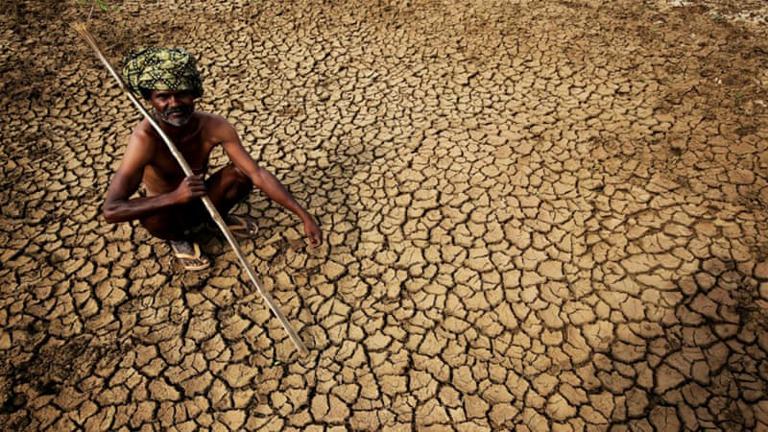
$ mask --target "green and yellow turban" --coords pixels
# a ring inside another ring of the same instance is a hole
[[[151,47],[131,53],[124,61],[123,76],[129,89],[135,93],[143,95],[152,90],[191,91],[194,97],[200,97],[203,93],[202,80],[196,66],[196,60],[191,54],[180,48],[163,48]]]

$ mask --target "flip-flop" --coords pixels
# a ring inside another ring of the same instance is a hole
[[[229,228],[233,235],[239,239],[246,239],[254,237],[258,231],[258,227],[255,220],[246,216],[228,215],[226,219]]]
[[[199,246],[196,242],[180,241],[170,241],[169,243],[174,256],[184,269],[190,271],[194,271],[203,270],[210,267],[211,263],[210,259],[202,253]]]

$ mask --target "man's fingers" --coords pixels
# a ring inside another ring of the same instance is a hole
[[[321,231],[315,222],[310,218],[304,221],[304,232],[306,237],[306,241],[310,247],[314,247],[319,246],[322,242],[322,235]]]
[[[194,199],[199,198],[207,194],[207,190],[202,174],[189,176],[184,178],[181,183],[177,188],[177,195],[179,203],[186,203]]]
[[[202,174],[197,174],[199,175],[195,175],[187,177],[186,178],[185,180],[188,185],[199,185],[204,184],[204,180]]]
[[[310,246],[315,247],[319,246],[322,242],[322,237],[320,233],[318,232],[310,232],[308,236],[308,239]]]
[[[205,183],[198,179],[194,179],[191,177],[187,177],[186,187],[190,194],[194,196],[194,197],[198,197],[206,193],[206,188]]]

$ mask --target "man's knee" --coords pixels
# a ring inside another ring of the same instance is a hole
[[[152,236],[166,240],[179,240],[181,232],[177,229],[178,227],[167,217],[163,217],[163,215],[153,215],[140,219],[141,224]]]
[[[234,165],[231,164],[222,169],[222,181],[224,190],[224,194],[228,200],[236,199],[240,199],[251,191],[253,187],[253,185],[249,177]]]
[[[201,204],[195,203],[191,205],[176,207],[147,216],[138,220],[141,224],[152,236],[166,240],[180,240],[185,238],[190,230],[204,222],[204,210]]]
[[[223,168],[222,173],[224,177],[224,182],[229,185],[234,185],[240,187],[246,186],[250,187],[252,184],[250,178],[243,172],[233,164],[230,164]]]

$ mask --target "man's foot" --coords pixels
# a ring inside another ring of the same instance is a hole
[[[175,257],[185,270],[194,271],[202,270],[210,267],[211,262],[209,258],[202,253],[199,246],[196,242],[182,240],[180,241],[169,241],[170,247]]]
[[[226,218],[228,227],[234,236],[239,239],[246,239],[254,237],[258,231],[258,227],[255,220],[247,216],[229,215]]]

